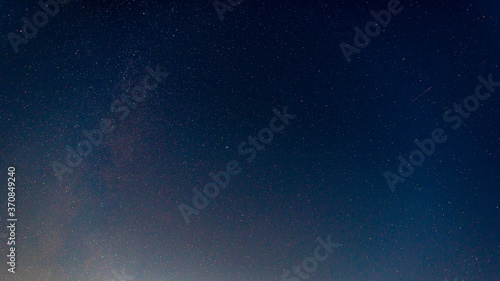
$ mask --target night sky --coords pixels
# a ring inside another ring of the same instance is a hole
[[[0,6],[0,166],[1,280],[40,281],[302,281],[363,281],[500,280],[500,35],[500,2],[491,0],[474,1],[274,1],[228,0],[212,1],[83,0],[1,1]],[[15,167],[15,231],[11,232],[8,224],[8,168]],[[15,241],[15,270],[9,265],[10,241]]]

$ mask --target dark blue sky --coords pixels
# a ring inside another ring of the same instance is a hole
[[[136,1],[72,1],[58,6],[33,38],[23,36],[23,17],[33,23],[33,16],[43,9],[34,1],[15,1],[0,4],[0,56],[0,167],[6,184],[8,167],[16,167],[16,274],[9,273],[7,263],[7,185],[0,194],[2,237],[0,276],[3,280],[174,280],[178,281],[363,280],[500,280],[499,128],[500,80],[499,3],[495,1],[402,1],[391,6],[403,8],[365,46],[360,47],[366,24],[374,20],[371,11],[383,14],[392,1],[228,1]],[[435,146],[422,162],[408,156],[427,138]],[[358,49],[347,61],[340,46],[344,43]],[[441,128],[447,139],[438,144],[431,132]],[[407,177],[398,165],[412,165],[412,175]],[[229,184],[215,184],[211,172]],[[393,191],[383,174],[392,173]],[[230,8],[221,20],[216,9]]]

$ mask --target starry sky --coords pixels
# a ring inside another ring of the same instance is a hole
[[[337,281],[500,280],[500,113],[500,2],[491,0],[471,1],[325,1],[260,1],[242,0],[198,1],[96,0],[53,1],[59,9],[33,1],[0,1],[0,116],[1,246],[0,280],[41,281],[109,281],[114,280],[155,281]],[[16,274],[8,272],[7,169],[16,167]],[[37,21],[36,33],[29,29]]]

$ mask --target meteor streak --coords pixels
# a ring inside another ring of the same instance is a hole
[[[432,86],[430,87],[416,98],[411,102],[413,103],[414,102],[428,91],[432,88]]]

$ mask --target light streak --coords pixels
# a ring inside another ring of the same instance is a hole
[[[432,88],[432,86],[430,87],[416,98],[411,102],[413,103],[414,102],[428,91]]]

